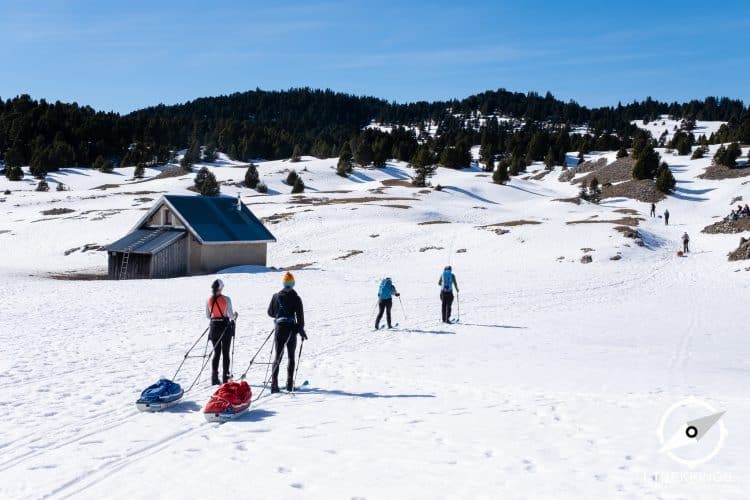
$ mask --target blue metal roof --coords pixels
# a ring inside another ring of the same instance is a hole
[[[133,253],[142,254],[155,254],[181,238],[186,236],[186,231],[178,229],[137,229],[111,244],[106,247],[106,251],[125,252],[129,250]]]
[[[198,235],[203,242],[210,243],[262,241],[275,241],[275,237],[267,229],[243,203],[241,209],[237,210],[237,199],[226,196],[219,196],[215,197],[205,196],[163,195],[166,200]]]

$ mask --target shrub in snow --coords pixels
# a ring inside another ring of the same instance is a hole
[[[202,167],[199,171],[194,180],[195,188],[201,195],[208,196],[217,196],[220,192],[220,188],[215,176],[206,167]]]
[[[288,174],[286,180],[286,184],[290,186],[294,186],[295,183],[298,178],[298,174],[295,170],[291,170]]]
[[[43,180],[40,180],[36,187],[35,191],[41,192],[45,192],[49,191],[49,186],[45,179],[41,179]]]
[[[20,166],[6,166],[5,171],[5,175],[8,180],[15,181],[21,180],[24,176],[24,172]]]
[[[656,187],[658,190],[664,193],[668,193],[675,189],[676,181],[667,164],[664,161],[660,166],[657,172]]]
[[[246,171],[244,181],[245,186],[252,189],[256,189],[259,183],[259,174],[256,165],[252,163],[250,163]]]
[[[134,171],[134,177],[139,179],[144,177],[145,175],[145,165],[143,162],[139,162],[136,167]]]
[[[298,176],[294,182],[291,193],[296,194],[304,192],[305,186],[303,181],[301,177]]]
[[[58,183],[56,189],[56,191],[60,192],[65,191],[67,190],[65,185],[62,183]]]
[[[439,184],[434,187],[434,190],[438,191],[442,191],[443,188],[442,185]]]
[[[259,182],[255,188],[257,192],[262,193],[264,194],[268,192],[268,188],[266,184],[262,182]]]

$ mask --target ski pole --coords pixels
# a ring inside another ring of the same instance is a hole
[[[174,380],[184,364],[190,353],[195,347],[198,343],[208,331],[210,327],[209,325],[204,331],[198,338],[185,354],[183,359],[176,371],[171,380],[175,381]]]
[[[460,294],[458,291],[456,296],[457,298],[457,322],[460,322]]]
[[[261,346],[252,358],[249,363],[247,368],[243,374],[241,375],[240,380],[244,380],[245,379],[248,372],[254,362],[256,358],[273,334],[276,328],[272,328],[269,334]]]
[[[236,341],[235,343],[236,329],[236,319],[235,319],[233,327],[233,335],[230,336],[230,341],[232,344],[231,362],[230,369],[230,373],[232,380],[234,377],[234,370],[233,370],[235,355],[235,349]]]
[[[398,298],[401,305],[404,318],[405,322],[407,319],[407,315],[406,315],[404,306],[399,294]]]
[[[299,368],[301,359],[302,351],[304,344],[304,339],[301,339],[300,349],[294,375],[293,382],[292,393],[296,392],[296,385],[297,375]]]

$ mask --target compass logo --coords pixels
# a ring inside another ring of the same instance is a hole
[[[662,416],[657,432],[661,447],[660,452],[665,454],[675,461],[692,469],[712,459],[721,449],[726,439],[728,432],[722,418],[725,412],[719,411],[706,402],[695,397],[691,397],[673,404]]]

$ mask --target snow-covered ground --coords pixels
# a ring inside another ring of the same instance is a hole
[[[559,170],[539,180],[517,180],[499,187],[479,169],[439,170],[431,182],[443,191],[413,189],[405,184],[411,171],[403,163],[376,170],[357,169],[349,179],[335,176],[335,159],[261,163],[259,169],[270,196],[229,184],[243,180],[244,168],[212,166],[227,195],[239,194],[259,217],[280,216],[280,222],[268,225],[279,241],[269,248],[269,266],[311,265],[295,272],[298,291],[305,302],[309,340],[305,345],[298,379],[310,382],[301,392],[263,397],[238,422],[207,424],[200,412],[212,391],[206,374],[179,406],[161,414],[139,414],[133,404],[141,390],[162,375],[171,376],[188,347],[206,326],[202,310],[213,276],[144,281],[71,281],[51,279],[50,274],[105,272],[106,253],[83,247],[106,244],[125,234],[161,193],[186,193],[192,174],[133,183],[128,169],[111,175],[78,168],[50,174],[51,192],[35,193],[31,181],[12,183],[1,178],[0,214],[0,314],[4,321],[0,351],[0,498],[173,498],[747,498],[750,439],[743,426],[750,416],[750,338],[747,334],[748,264],[727,262],[726,253],[737,245],[738,235],[703,235],[699,230],[727,213],[734,196],[750,197],[743,179],[709,181],[696,178],[710,161],[665,155],[678,180],[678,190],[657,208],[671,211],[671,226],[648,216],[647,205],[624,199],[607,199],[600,205],[577,205],[554,200],[574,196],[578,187],[557,181]],[[692,472],[660,453],[656,430],[665,409],[692,394],[725,411],[726,444],[712,460]],[[272,327],[265,311],[271,294],[281,287],[280,270],[222,275],[239,314],[235,373],[241,373]],[[460,324],[439,323],[438,276],[445,264],[452,263],[460,288]],[[394,304],[396,330],[373,332],[374,309],[379,279],[391,275],[404,302]],[[619,209],[638,210],[649,248],[637,247],[606,223],[566,224],[572,221],[613,221],[625,216]],[[296,168],[309,188],[303,198],[292,197],[283,181],[289,168]],[[684,230],[692,236],[689,258],[674,256]],[[265,371],[262,365],[249,371],[254,393],[260,393]],[[189,360],[177,382],[188,385],[199,360]],[[515,221],[539,223],[503,226],[510,232],[496,235],[494,224]],[[585,251],[594,258],[590,265],[578,263]],[[59,180],[71,190],[54,191]]]
[[[680,129],[682,120],[675,120],[670,118],[669,115],[660,115],[658,119],[651,121],[646,124],[643,123],[643,120],[634,120],[631,123],[642,129],[649,131],[654,139],[659,139],[664,132],[667,132],[666,141],[670,141],[676,131]],[[702,134],[708,139],[713,133],[718,132],[720,127],[727,123],[722,121],[701,121],[699,120],[695,122],[695,127],[691,132],[697,140]]]

